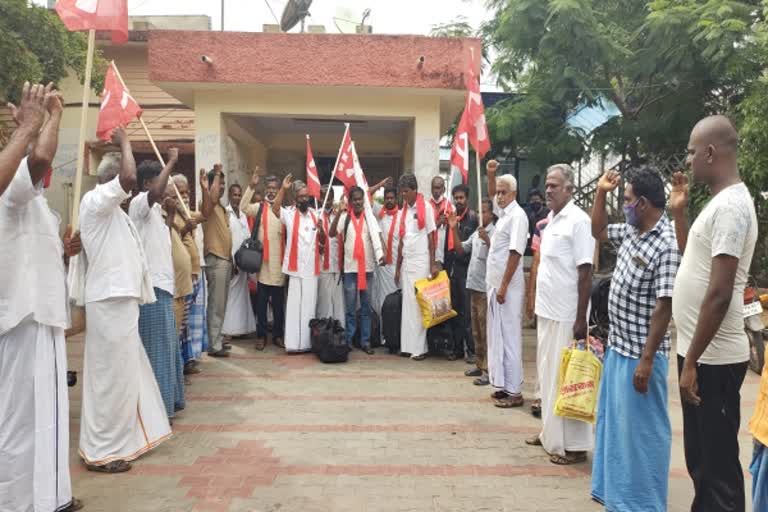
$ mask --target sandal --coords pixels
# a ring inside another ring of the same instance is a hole
[[[534,417],[539,418],[541,417],[542,408],[541,407],[541,401],[540,399],[538,400],[534,400],[532,404],[531,405],[531,413]]]
[[[375,351],[370,347],[366,347],[362,349],[366,354],[370,355],[374,355],[375,353]]]
[[[473,384],[477,386],[485,386],[491,384],[487,375],[483,375],[473,381]]]
[[[500,399],[495,400],[494,403],[495,406],[501,408],[512,408],[521,407],[525,404],[522,395],[514,396],[509,394],[507,397]]]
[[[499,400],[504,398],[508,396],[506,392],[502,390],[498,390],[491,394],[491,399],[495,400]]]
[[[459,358],[454,354],[450,354],[447,356],[447,360],[450,361],[455,361]]]
[[[258,351],[264,351],[264,350],[266,346],[266,340],[263,338],[257,338],[256,342],[255,343],[255,349]]]
[[[82,509],[84,505],[82,501],[78,499],[73,497],[72,500],[69,505],[64,508],[59,512],[75,512]]]
[[[482,370],[478,368],[473,368],[475,369],[468,370],[464,372],[464,375],[468,377],[481,377],[483,374]]]
[[[414,361],[422,361],[426,359],[426,354],[420,354],[422,355],[413,356],[410,358]]]
[[[525,444],[531,446],[542,446],[542,443],[539,435],[537,434],[536,436],[529,438],[525,440]]]
[[[274,339],[274,345],[280,348],[285,348],[284,340],[282,338],[278,337]]]
[[[557,465],[571,465],[586,462],[587,458],[586,452],[566,452],[566,456],[554,455],[550,456],[550,462]]]
[[[87,470],[95,472],[108,473],[113,474],[117,473],[121,473],[129,471],[132,467],[130,463],[126,461],[122,460],[118,460],[109,463],[105,465],[98,466],[94,465],[86,465]]]

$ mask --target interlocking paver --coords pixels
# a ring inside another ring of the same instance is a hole
[[[432,358],[420,363],[382,353],[372,357],[355,351],[348,364],[322,365],[310,354],[288,356],[270,348],[263,353],[255,352],[251,341],[236,341],[231,359],[221,360],[205,359],[187,391],[187,409],[176,416],[173,438],[135,463],[133,472],[121,475],[105,475],[86,472],[76,456],[80,409],[80,385],[71,389],[73,489],[91,511],[337,512],[423,511],[548,511],[591,512],[602,508],[589,500],[589,465],[564,468],[550,464],[541,449],[524,445],[524,439],[538,431],[540,424],[526,409],[502,410],[491,406],[488,388],[477,388],[462,373],[469,365]],[[673,429],[669,511],[688,510],[693,491],[684,466],[680,409],[675,368],[670,374],[670,413]],[[759,376],[749,373],[743,388],[742,463],[747,467],[751,453],[751,439],[746,427],[758,388]],[[532,392],[535,370],[535,336],[528,329],[525,344],[525,392]],[[81,370],[83,348],[82,336],[68,341],[70,369]]]

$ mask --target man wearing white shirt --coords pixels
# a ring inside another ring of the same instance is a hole
[[[67,366],[64,331],[69,322],[63,253],[72,254],[59,238],[59,218],[49,207],[43,195],[43,182],[55,155],[63,104],[56,93],[40,85],[31,86],[27,83],[23,88],[20,109],[11,108],[14,119],[18,124],[11,141],[0,154],[0,172],[11,178],[0,198],[0,237],[7,242],[0,253],[0,400],[0,509],[11,511],[72,511],[82,509],[82,503],[72,497],[69,464],[69,407],[66,382]],[[45,106],[50,114],[44,125]]]
[[[172,419],[177,411],[185,407],[184,392],[183,362],[174,313],[175,275],[172,254],[171,234],[167,219],[163,216],[160,202],[164,200],[170,174],[178,159],[178,149],[172,148],[169,152],[167,165],[163,169],[158,161],[143,161],[138,168],[138,184],[140,192],[130,203],[129,214],[140,235],[151,273],[156,302],[140,306],[139,331],[162,395],[168,417]]]
[[[400,210],[398,206],[396,187],[387,187],[384,191],[384,206],[374,205],[374,212],[378,218],[382,237],[385,266],[378,266],[375,271],[373,298],[373,308],[381,318],[382,307],[387,296],[397,291],[399,288],[394,279],[395,275],[397,254],[399,246],[398,218]]]
[[[361,188],[354,186],[349,189],[350,204],[346,212],[337,216],[330,228],[330,237],[333,238],[340,235],[343,245],[343,275],[346,316],[346,336],[347,344],[351,348],[354,335],[357,329],[357,304],[359,295],[360,311],[360,337],[361,349],[371,356],[374,352],[370,345],[371,325],[371,297],[370,288],[376,263],[374,248],[375,237],[368,226],[368,220],[364,210],[365,193]],[[380,264],[385,263],[382,255]],[[339,223],[343,226],[340,230]]]
[[[320,273],[320,246],[325,240],[325,234],[319,229],[321,225],[314,211],[309,208],[309,197],[307,187],[301,182],[294,183],[292,175],[288,173],[272,206],[273,213],[279,216],[287,234],[286,250],[283,262],[283,273],[289,276],[289,285],[286,312],[286,318],[290,318],[285,327],[285,348],[287,352],[306,352],[311,350],[311,344],[309,323],[316,315],[318,277]],[[295,206],[287,208],[281,207],[286,192],[294,187],[296,202]]]
[[[563,418],[554,414],[554,404],[558,394],[558,379],[562,349],[569,346],[574,340],[585,340],[587,336],[587,320],[592,281],[592,265],[596,243],[591,232],[591,218],[573,202],[574,172],[568,164],[557,164],[548,169],[546,181],[546,194],[547,206],[550,210],[548,226],[541,234],[541,258],[537,278],[535,308],[538,338],[537,367],[541,390],[542,430],[540,434],[526,441],[530,445],[541,445],[549,455],[552,464],[567,465],[586,461],[586,452],[592,449],[594,442],[592,425],[585,422]]]
[[[317,318],[327,318],[331,317],[344,323],[345,319],[344,289],[340,279],[340,275],[344,250],[339,236],[329,236],[320,248],[321,258],[321,267],[319,279],[317,305]],[[328,192],[328,185],[323,185],[321,189],[321,197],[325,198],[327,193],[327,200],[324,206],[318,213],[321,219],[323,232],[327,234],[331,232],[331,225],[337,221],[339,214],[333,209],[334,199],[334,192],[332,188]]]
[[[492,237],[488,253],[486,277],[488,309],[487,314],[488,372],[490,382],[497,390],[491,395],[495,405],[502,408],[521,407],[524,402],[522,394],[523,373],[522,354],[522,311],[525,286],[521,262],[525,251],[528,235],[528,217],[517,201],[517,180],[509,174],[496,178],[496,202],[503,211],[503,215],[497,223]]]
[[[122,129],[116,129],[112,140],[121,146],[121,166],[110,164],[99,168],[99,185],[84,195],[80,207],[80,226],[83,250],[77,261],[70,263],[71,269],[84,265],[84,289],[74,288],[71,293],[84,302],[86,311],[86,334],[84,359],[82,413],[80,429],[80,454],[89,470],[113,473],[128,471],[131,467],[130,462],[157,446],[172,435],[160,391],[139,334],[139,305],[156,301],[152,280],[139,233],[129,217],[120,206],[136,185],[136,168],[129,140]]]
[[[400,179],[399,185],[403,200],[403,207],[399,216],[398,226],[400,239],[395,277],[395,283],[403,288],[401,332],[401,355],[410,355],[411,359],[419,361],[425,360],[428,350],[426,329],[423,325],[421,311],[416,298],[415,285],[416,281],[426,278],[436,278],[440,270],[435,258],[435,246],[434,233],[436,229],[434,211],[431,206],[418,191],[418,183],[414,174],[403,174]]]

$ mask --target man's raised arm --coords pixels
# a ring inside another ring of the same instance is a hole
[[[12,180],[22,160],[26,154],[30,143],[34,141],[37,136],[45,118],[45,89],[41,84],[31,85],[26,81],[23,87],[20,105],[18,109],[10,103],[8,105],[19,125],[12,135],[7,145],[0,153],[0,195],[2,195]]]

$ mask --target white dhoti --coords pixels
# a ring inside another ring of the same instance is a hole
[[[591,451],[594,445],[593,426],[589,423],[563,418],[554,414],[554,404],[558,395],[558,378],[562,349],[569,346],[572,342],[573,336],[573,322],[559,322],[538,316],[537,321],[538,347],[537,352],[537,367],[541,390],[542,428],[540,439],[545,450],[550,454],[564,456],[566,451]]]
[[[162,398],[149,361],[140,338],[138,328],[139,306],[137,298],[114,298],[86,304],[86,336],[83,375],[83,390],[80,441],[80,455],[88,465],[104,465],[117,460],[131,461],[157,446],[172,435]]]
[[[428,353],[427,336],[427,330],[423,327],[421,312],[416,297],[415,284],[418,280],[429,277],[430,273],[429,259],[427,255],[404,258],[401,268],[401,282],[403,291],[401,331],[401,351],[409,354],[413,357]]]
[[[68,505],[72,500],[69,466],[69,412],[66,374],[67,370],[64,330],[42,325],[28,318],[0,337],[0,512],[55,511]]]
[[[345,310],[343,286],[340,281],[338,273],[321,273],[318,279],[317,306],[316,318],[333,318],[340,321],[343,325],[345,322]]]
[[[387,296],[397,291],[398,287],[395,283],[394,279],[396,271],[396,264],[382,266],[377,266],[375,272],[375,277],[373,287],[373,306],[381,318],[381,313],[384,302]]]
[[[254,333],[257,327],[256,321],[250,299],[250,293],[248,285],[248,274],[240,270],[237,275],[233,275],[230,281],[229,286],[227,303],[222,328],[222,334],[230,336],[239,336]]]
[[[521,274],[519,280],[514,276],[508,288],[504,304],[499,304],[496,297],[497,292],[495,288],[490,288],[487,293],[488,308],[487,319],[487,346],[488,372],[491,385],[513,395],[520,395],[524,378],[522,355],[522,311],[524,292],[524,283]]]
[[[311,350],[310,328],[309,323],[315,316],[316,312],[318,289],[318,276],[306,277],[289,276],[289,284],[286,311],[285,341],[285,348],[287,352],[306,352]]]

